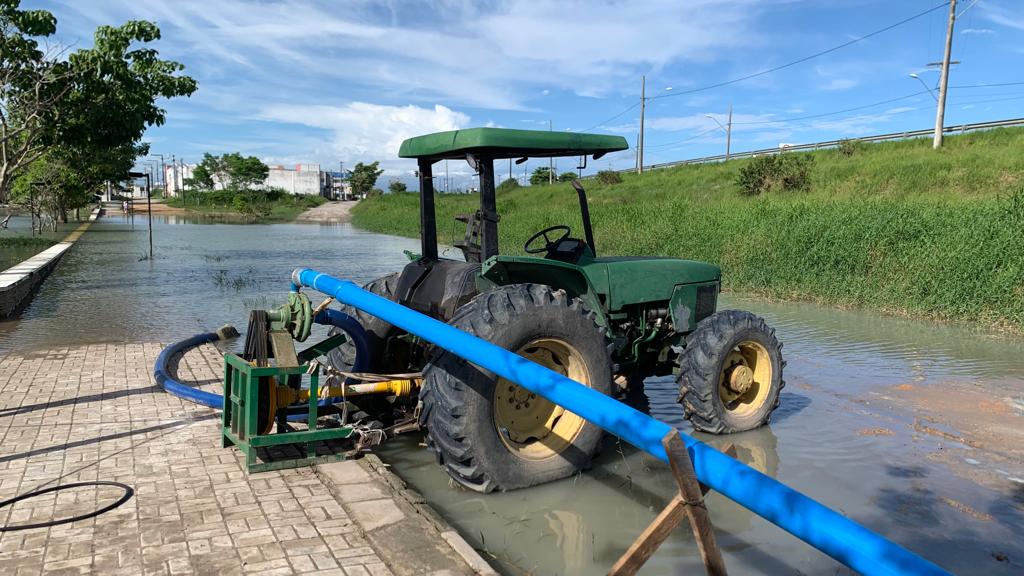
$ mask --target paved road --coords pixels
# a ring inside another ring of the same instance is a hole
[[[295,220],[299,221],[326,222],[346,222],[350,221],[350,209],[358,203],[355,201],[333,201],[311,209],[299,215]]]
[[[374,458],[249,475],[238,450],[221,448],[219,412],[169,396],[153,383],[152,368],[160,344],[101,344],[3,355],[0,365],[0,500],[54,485],[93,480],[111,480],[131,485],[136,493],[125,504],[98,517],[53,527],[0,533],[0,574],[284,574],[305,573],[373,576],[445,574],[460,575],[493,573],[455,532],[406,493],[403,485]],[[110,487],[89,487],[50,493],[0,509],[0,525],[10,526],[84,514],[117,500],[124,492]],[[222,358],[215,348],[207,346],[187,353],[178,368],[178,379],[215,390]]]

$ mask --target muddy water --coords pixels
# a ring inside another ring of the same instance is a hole
[[[787,386],[772,426],[727,438],[701,437],[711,444],[733,441],[742,460],[956,572],[967,574],[1024,574],[1024,339],[991,335],[959,328],[800,304],[779,304],[725,297],[725,305],[764,314],[785,344]],[[312,266],[363,281],[397,270],[406,262],[401,250],[417,248],[415,241],[361,232],[347,225],[236,225],[208,223],[171,216],[155,218],[156,260],[146,260],[145,217],[137,217],[134,232],[120,216],[101,219],[64,260],[19,321],[0,323],[0,351],[107,341],[169,341],[230,322],[244,328],[247,309],[279,304],[293,266]],[[593,470],[561,482],[505,494],[479,495],[454,488],[413,435],[384,446],[380,455],[506,574],[603,574],[671,496],[673,483],[663,465],[610,438]],[[720,496],[713,493],[707,501],[731,574],[847,574],[837,563]],[[693,540],[684,529],[674,533],[643,570],[643,574],[702,573]],[[685,430],[671,380],[648,381],[645,410]]]
[[[753,310],[769,319],[785,343],[787,387],[771,427],[728,437],[697,436],[712,444],[735,443],[740,459],[960,574],[1020,574],[1024,568],[1024,342],[1018,338],[995,337],[958,328],[799,304],[774,304],[726,297],[726,306]],[[564,481],[524,491],[483,496],[456,489],[412,437],[385,447],[382,456],[475,544],[509,574],[603,574],[671,497],[673,482],[664,465],[610,439],[592,471]],[[708,503],[731,574],[843,574],[847,569],[719,495],[712,494]],[[703,573],[695,546],[686,529],[677,531],[644,568],[643,574]],[[689,431],[678,408],[674,383],[663,379],[647,381],[647,407],[655,417]]]
[[[65,257],[18,320],[0,323],[0,351],[100,342],[153,341],[168,342],[231,323],[244,330],[249,309],[274,307],[283,303],[289,288],[290,271],[296,267],[312,267],[363,282],[395,270],[408,261],[402,250],[417,250],[417,241],[363,232],[347,224],[228,224],[169,215],[154,215],[155,259],[148,260],[147,216],[136,215],[133,229],[128,218],[116,212],[100,218]]]

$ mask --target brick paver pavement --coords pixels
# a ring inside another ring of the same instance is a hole
[[[220,448],[219,412],[167,395],[155,383],[150,372],[161,347],[157,344],[108,344],[5,355],[0,362],[0,500],[45,487],[87,480],[111,480],[134,486],[135,496],[117,509],[88,520],[48,528],[0,532],[0,574],[100,573],[105,574],[280,574],[301,573],[363,575],[418,573],[414,567],[386,563],[367,537],[369,529],[350,516],[330,486],[310,467],[247,476],[239,450]],[[86,513],[117,499],[124,492],[114,487],[87,487],[47,494],[0,509],[0,525],[15,525]],[[220,353],[210,345],[187,354],[179,367],[179,377],[219,390]],[[453,565],[456,574],[467,573],[463,565]]]

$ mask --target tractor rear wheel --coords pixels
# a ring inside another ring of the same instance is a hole
[[[598,449],[603,434],[602,429],[514,383],[482,369],[449,352],[440,349],[425,367],[420,422],[428,431],[428,445],[435,450],[439,461],[453,479],[469,489],[484,492],[522,488],[566,477],[587,466]],[[480,295],[457,311],[450,324],[531,360],[605,394],[611,394],[611,356],[604,330],[595,323],[595,315],[577,299],[569,297],[564,291],[537,284],[508,285]]]
[[[405,365],[400,365],[403,359],[389,358],[387,352],[387,339],[399,329],[383,320],[347,305],[342,305],[341,311],[356,319],[366,331],[370,356],[366,371],[373,373],[398,373],[407,371]],[[350,372],[355,362],[356,350],[352,342],[348,340],[328,353],[328,360],[333,367],[340,371]],[[393,301],[395,300],[395,292],[400,274],[394,273],[374,280],[363,286],[364,290]],[[339,327],[333,327],[328,331],[331,336],[343,332]]]
[[[768,422],[773,411],[779,404],[780,392],[784,386],[781,344],[763,318],[746,311],[727,310],[718,312],[700,322],[696,329],[686,339],[686,346],[680,357],[680,372],[679,376],[680,398],[686,416],[697,430],[716,434],[740,432],[760,427]]]

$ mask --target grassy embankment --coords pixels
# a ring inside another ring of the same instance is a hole
[[[0,237],[0,271],[9,268],[57,243],[59,239],[53,238],[13,236]]]
[[[1017,331],[1024,330],[1024,129],[1002,129],[947,138],[944,149],[933,152],[930,139],[866,145],[847,157],[836,150],[815,152],[811,189],[752,197],[741,196],[735,179],[747,160],[658,170],[641,175],[627,174],[621,184],[601,186],[591,179],[587,184],[597,247],[600,255],[661,255],[710,261],[722,265],[725,289],[777,298],[808,300],[914,316],[963,321]],[[566,223],[582,236],[576,196],[567,184],[519,189],[498,196],[501,247],[505,253],[520,253],[522,243],[531,233],[549,225]],[[411,193],[370,199],[353,208],[353,223],[366,229],[408,236],[418,236],[417,197]],[[450,244],[464,228],[452,220],[453,214],[470,212],[478,206],[476,196],[441,196],[438,202],[439,241]]]
[[[168,198],[164,201],[166,205],[205,215],[261,222],[282,222],[294,220],[298,215],[311,208],[324,204],[327,200],[319,196],[293,195],[278,190],[268,191],[240,191],[218,190],[216,191],[190,191],[183,197]]]

